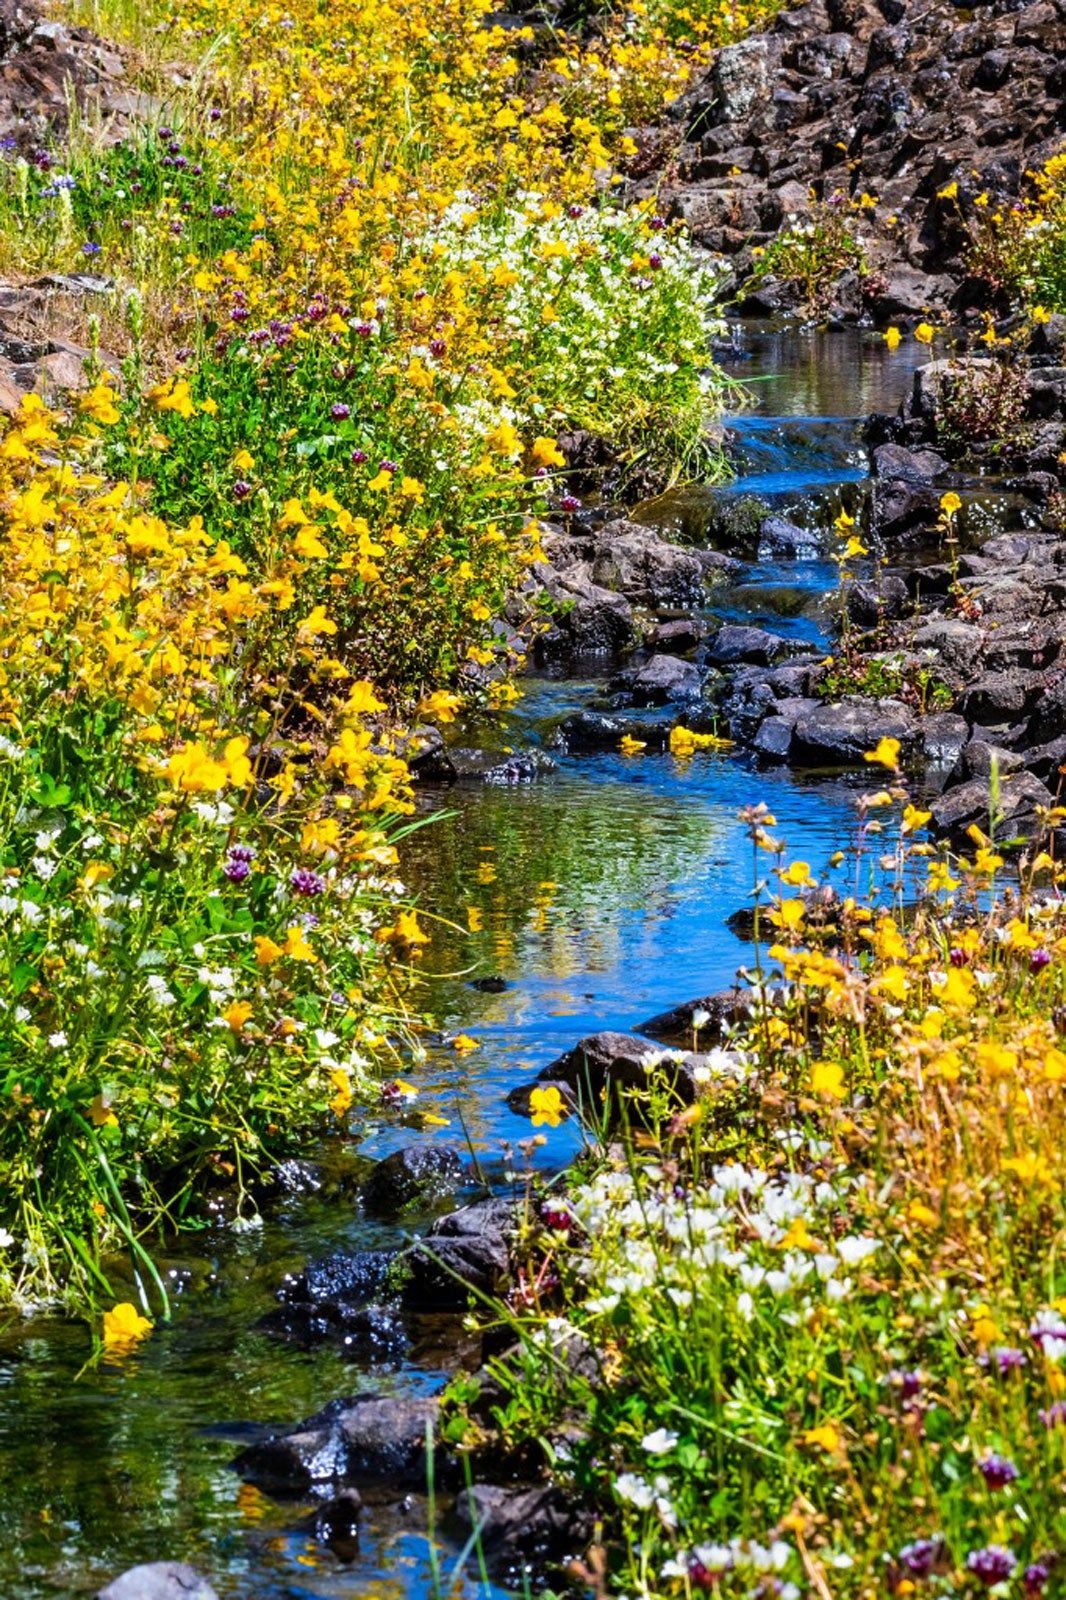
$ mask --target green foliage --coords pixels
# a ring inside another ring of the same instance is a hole
[[[9,156],[0,167],[0,252],[15,266],[25,270],[79,271],[109,274],[131,272],[139,283],[150,275],[158,285],[181,273],[189,256],[209,260],[229,249],[245,247],[250,242],[252,213],[239,195],[208,134],[194,128],[181,131],[155,126],[108,147],[75,136],[64,146],[43,150],[35,161]]]
[[[863,276],[867,271],[865,248],[856,231],[855,222],[861,211],[861,203],[849,201],[839,190],[824,200],[811,200],[803,219],[792,218],[772,242],[758,254],[749,284],[754,287],[771,277],[800,288],[807,316],[816,318],[824,314],[831,302],[835,285],[844,272],[853,271]]]
[[[887,654],[864,655],[852,650],[831,658],[816,686],[820,698],[833,701],[849,694],[874,699],[893,697],[912,705],[922,713],[949,709],[956,698],[950,687],[931,670],[904,657]]]

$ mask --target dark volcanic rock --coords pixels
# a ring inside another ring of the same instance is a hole
[[[477,1527],[483,1551],[493,1571],[505,1577],[542,1569],[547,1564],[581,1556],[593,1532],[593,1517],[570,1495],[551,1485],[523,1487],[478,1484],[456,1496],[455,1516],[463,1535],[468,1537]]]
[[[604,1098],[623,1090],[647,1089],[652,1072],[668,1083],[683,1102],[690,1103],[695,1098],[694,1057],[687,1056],[677,1059],[653,1041],[615,1032],[603,1032],[587,1037],[541,1072],[540,1081],[566,1084],[581,1105],[593,1116],[597,1114]]]
[[[752,740],[752,748],[760,756],[767,760],[787,760],[792,746],[795,725],[794,721],[784,717],[771,715],[762,722],[756,731]]]
[[[734,257],[740,278],[778,229],[802,219],[812,202],[874,194],[880,203],[858,216],[869,268],[863,277],[844,272],[830,297],[835,314],[872,316],[877,324],[943,316],[953,304],[969,310],[976,298],[967,270],[967,232],[940,191],[955,180],[964,209],[982,191],[1006,211],[1020,192],[1026,170],[1036,167],[1062,144],[1063,28],[1062,6],[1038,0],[1005,0],[968,15],[947,0],[932,0],[920,9],[909,0],[819,0],[781,10],[765,29],[720,52],[708,72],[681,95],[669,112],[685,137],[664,171],[649,171],[640,187],[671,215],[684,219],[699,244]],[[766,278],[738,296],[742,313],[791,310],[804,295],[799,283]]]
[[[351,1253],[337,1252],[310,1262],[300,1274],[286,1279],[280,1292],[280,1298],[290,1304],[316,1304],[341,1300],[350,1304],[363,1304],[386,1289],[390,1267],[397,1254],[396,1250],[370,1250]]]
[[[710,645],[707,658],[718,665],[744,663],[766,665],[787,649],[787,641],[780,636],[758,627],[726,624],[719,631]]]
[[[428,1207],[454,1191],[462,1181],[464,1172],[462,1159],[458,1151],[450,1146],[414,1145],[393,1152],[374,1166],[362,1189],[363,1205],[369,1212],[393,1217],[415,1205]]]
[[[960,709],[970,722],[993,726],[1017,721],[1036,705],[1043,692],[1043,681],[1039,673],[1017,669],[983,673],[968,686],[961,698]]]
[[[495,785],[511,785],[533,781],[555,769],[555,762],[541,750],[528,750],[510,754],[503,752],[464,747],[449,747],[428,754],[420,765],[419,776],[428,782],[477,782]]]
[[[726,1030],[747,1013],[750,1002],[749,991],[733,986],[687,1002],[651,1017],[640,1025],[639,1032],[667,1045],[692,1047],[694,1038],[701,1046],[719,1045]],[[693,1019],[698,1013],[706,1013],[706,1018],[696,1030]]]
[[[669,542],[654,528],[633,522],[617,521],[605,524],[597,538],[591,555],[591,576],[596,583],[641,605],[676,608],[699,605],[704,599],[704,567],[697,553]]]
[[[702,676],[699,668],[692,663],[673,655],[659,654],[653,656],[631,676],[619,679],[630,691],[636,704],[645,706],[699,700],[702,688]]]
[[[139,1565],[126,1571],[97,1593],[96,1600],[219,1600],[216,1591],[201,1574],[185,1562],[159,1561]]]
[[[355,1559],[359,1546],[359,1526],[362,1503],[361,1497],[356,1489],[350,1488],[341,1491],[321,1505],[305,1520],[304,1526],[342,1562],[349,1562]]]
[[[612,657],[636,643],[638,636],[631,606],[626,598],[594,582],[585,567],[580,566],[561,574],[548,571],[543,580],[543,589],[556,607],[550,627],[534,635],[531,655],[539,666],[554,666],[581,659]]]
[[[396,1302],[357,1305],[341,1300],[299,1304],[285,1303],[265,1315],[256,1325],[257,1330],[302,1349],[310,1349],[325,1343],[334,1345],[342,1357],[366,1364],[394,1364],[403,1356],[410,1342]]]
[[[322,1410],[291,1428],[271,1435],[240,1452],[233,1465],[240,1476],[275,1494],[300,1494],[318,1485],[367,1484],[386,1481],[391,1485],[420,1486],[425,1484],[427,1428],[435,1431],[439,1407],[436,1398],[368,1395],[333,1401]]]
[[[1005,777],[999,787],[999,815],[996,827],[996,840],[1007,840],[1013,835],[1031,836],[1037,829],[1036,808],[1049,808],[1054,800],[1047,787],[1037,778],[1027,772]],[[972,824],[987,832],[989,828],[990,788],[987,777],[975,777],[946,791],[932,805],[933,823],[938,832],[957,838],[963,836]]]
[[[828,703],[800,718],[796,725],[793,749],[795,759],[813,764],[850,765],[862,763],[865,753],[872,751],[883,737],[899,739],[904,753],[914,745],[917,736],[916,717],[904,706],[896,701],[851,700],[837,703]]]
[[[527,1116],[532,1115],[531,1097],[534,1090],[557,1089],[565,1108],[564,1115],[568,1116],[577,1110],[577,1103],[572,1090],[569,1085],[561,1081],[542,1081],[538,1079],[533,1082],[516,1086],[506,1096],[506,1104],[516,1115]]]
[[[489,1297],[499,1293],[508,1280],[510,1269],[510,1241],[516,1222],[515,1205],[508,1199],[489,1198],[464,1207],[436,1221],[423,1239],[399,1256],[394,1275],[404,1306],[419,1310],[463,1310],[467,1306],[471,1289]]]

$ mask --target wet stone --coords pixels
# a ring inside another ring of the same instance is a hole
[[[339,1562],[350,1563],[359,1553],[359,1526],[362,1501],[357,1489],[349,1488],[330,1498],[305,1519],[303,1525],[322,1544],[329,1548]]]
[[[752,748],[761,756],[769,760],[784,760],[788,757],[792,743],[795,723],[781,716],[770,716],[761,723],[752,740]]]
[[[747,990],[733,986],[681,1004],[648,1019],[640,1025],[639,1032],[661,1043],[673,1046],[692,1046],[694,1035],[703,1047],[720,1044],[726,1029],[748,1013],[750,998]],[[694,1019],[702,1014],[706,1015],[697,1028]]]
[[[697,1057],[664,1050],[658,1043],[632,1035],[606,1031],[582,1039],[577,1045],[542,1071],[540,1081],[566,1084],[581,1105],[587,1107],[591,1115],[596,1116],[605,1096],[621,1091],[646,1089],[655,1078],[671,1087],[681,1102],[691,1103],[697,1094],[694,1073]]]
[[[787,650],[787,641],[780,636],[760,628],[740,625],[725,624],[711,643],[707,657],[716,664],[746,663],[767,666],[774,658]]]
[[[375,1165],[363,1186],[362,1197],[364,1208],[374,1215],[397,1216],[414,1207],[429,1208],[455,1192],[464,1179],[464,1167],[460,1153],[454,1147],[434,1145],[410,1145],[393,1152]]]
[[[570,1085],[560,1080],[551,1080],[543,1081],[539,1079],[532,1083],[518,1085],[507,1094],[506,1101],[509,1109],[517,1115],[530,1117],[533,1113],[531,1096],[535,1090],[543,1090],[556,1089],[563,1103],[563,1110],[561,1114],[565,1117],[577,1110],[577,1103]]]
[[[500,1293],[510,1276],[510,1239],[516,1223],[515,1205],[509,1199],[489,1198],[461,1208],[436,1221],[423,1238],[398,1257],[393,1280],[406,1308],[419,1311],[461,1311],[468,1306],[471,1290],[490,1296]]]
[[[386,1481],[391,1485],[420,1486],[425,1483],[427,1427],[435,1431],[439,1407],[434,1398],[368,1395],[352,1399],[338,1399],[292,1428],[272,1434],[243,1450],[234,1461],[234,1468],[242,1478],[274,1494],[300,1494],[319,1485],[370,1484]]]
[[[913,745],[916,737],[916,720],[913,713],[897,701],[849,701],[824,705],[800,719],[796,725],[794,755],[813,764],[853,765],[863,763],[865,753],[875,748],[882,737],[895,738],[905,748]]]
[[[1038,829],[1037,808],[1050,808],[1053,803],[1052,792],[1037,778],[1025,772],[1007,776],[999,786],[1000,821],[997,830],[997,841],[1008,840],[1012,834],[1033,836]],[[987,777],[975,777],[948,790],[934,802],[932,808],[933,824],[938,832],[953,837],[963,836],[971,825],[987,828],[991,786]]]
[[[637,705],[661,705],[673,702],[699,699],[703,682],[699,669],[692,663],[671,655],[656,654],[635,673],[627,685]]]
[[[95,1600],[219,1600],[216,1591],[198,1571],[182,1561],[159,1561],[139,1565],[126,1571],[98,1592]]]
[[[580,1557],[593,1531],[593,1518],[571,1495],[551,1485],[524,1487],[478,1484],[457,1496],[454,1515],[463,1536],[469,1536],[475,1527],[479,1530],[481,1546],[492,1571],[504,1579],[520,1580],[531,1566],[536,1572],[547,1565]]]

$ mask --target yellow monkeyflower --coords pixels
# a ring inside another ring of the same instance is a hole
[[[547,1125],[554,1128],[558,1126],[568,1114],[568,1108],[558,1088],[554,1086],[543,1087],[534,1087],[530,1093],[530,1109],[533,1126]]]
[[[100,381],[78,401],[78,408],[80,412],[101,425],[109,425],[120,421],[120,413],[115,405],[115,394],[106,382]]]
[[[423,698],[418,707],[419,714],[443,723],[452,723],[462,703],[461,696],[446,690],[439,690]]]
[[[900,331],[896,326],[891,326],[884,331],[883,338],[885,343],[890,351],[897,349],[901,341],[902,336]]]
[[[226,764],[211,756],[204,746],[197,742],[189,742],[170,757],[166,767],[166,774],[172,785],[186,793],[216,792],[224,788],[229,780]]]
[[[931,344],[935,338],[936,334],[936,330],[934,326],[927,322],[923,321],[917,325],[914,331],[914,337],[919,342],[925,344]]]
[[[802,1437],[802,1442],[806,1445],[816,1447],[831,1455],[839,1453],[843,1443],[841,1434],[834,1423],[826,1423],[806,1430]]]
[[[89,1113],[90,1119],[95,1127],[115,1127],[119,1126],[118,1118],[112,1109],[109,1098],[103,1094],[99,1094],[89,1103]]]
[[[134,1305],[124,1301],[103,1314],[103,1343],[105,1347],[114,1351],[131,1348],[151,1333],[154,1324],[139,1313]]]
[[[838,1062],[825,1060],[812,1063],[810,1075],[810,1089],[813,1094],[823,1097],[840,1100],[846,1098],[847,1090],[842,1067]]]
[[[231,1032],[237,1035],[241,1034],[253,1011],[253,1005],[246,1001],[238,1001],[234,1000],[226,1007],[221,1014],[222,1019]]]
[[[530,458],[537,467],[563,467],[567,464],[565,457],[559,448],[556,440],[546,436],[537,436],[530,450]]]
[[[881,738],[874,750],[864,753],[864,760],[868,763],[881,765],[892,770],[898,769],[901,745],[898,739],[886,736]]]
[[[949,491],[940,498],[940,509],[949,517],[953,516],[961,509],[962,503],[960,496],[953,491]]]

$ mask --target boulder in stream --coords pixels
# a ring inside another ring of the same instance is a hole
[[[423,1237],[398,1257],[392,1277],[406,1309],[417,1311],[463,1311],[468,1306],[471,1290],[490,1297],[503,1290],[510,1276],[510,1242],[516,1221],[516,1207],[511,1199],[491,1197],[464,1206],[435,1222]]]
[[[196,1569],[184,1562],[165,1560],[138,1565],[126,1571],[97,1593],[96,1600],[218,1600],[217,1592]]]
[[[658,1043],[630,1034],[606,1031],[585,1037],[568,1052],[543,1069],[538,1079],[543,1083],[564,1084],[594,1115],[609,1092],[647,1088],[654,1072],[686,1103],[691,1103],[697,1094],[694,1071],[698,1058],[686,1052],[665,1049]]]
[[[455,1191],[463,1181],[464,1167],[459,1151],[448,1145],[421,1144],[402,1147],[376,1163],[363,1186],[362,1197],[364,1208],[375,1215],[396,1216],[413,1208],[428,1209]]]
[[[432,1438],[437,1422],[439,1402],[430,1396],[366,1395],[332,1401],[321,1411],[287,1429],[269,1435],[240,1452],[232,1465],[241,1477],[276,1495],[300,1495],[317,1486],[380,1483],[414,1488],[425,1484],[427,1429]]]
[[[478,1483],[456,1497],[454,1516],[464,1537],[469,1537],[476,1527],[481,1546],[491,1570],[504,1579],[519,1579],[530,1566],[535,1569],[581,1556],[593,1532],[593,1517],[573,1497],[553,1485],[517,1486]]]
[[[903,703],[889,699],[875,700],[854,699],[822,705],[799,719],[796,725],[792,754],[794,759],[814,765],[841,766],[862,764],[865,753],[873,750],[883,737],[899,740],[904,754],[914,745],[917,737],[917,718]]]

